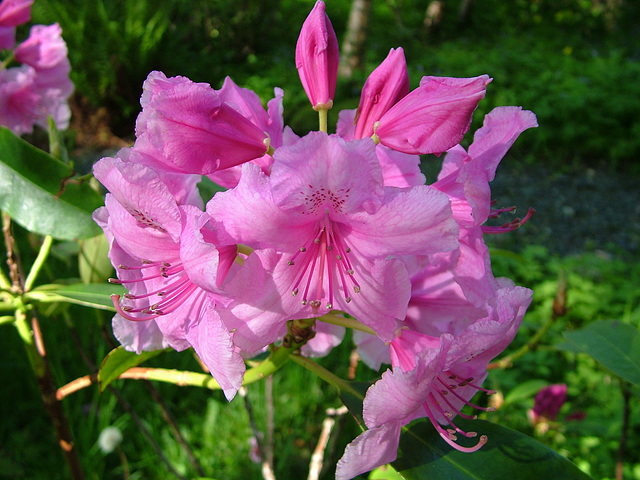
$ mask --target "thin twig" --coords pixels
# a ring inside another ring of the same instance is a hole
[[[273,377],[272,375],[265,378],[265,386],[266,408],[267,417],[266,422],[266,441],[264,446],[266,458],[266,460],[272,472],[274,468],[274,413],[273,390]]]
[[[264,480],[275,480],[275,475],[272,467],[267,460],[264,444],[261,438],[262,434],[257,426],[251,403],[248,398],[246,387],[241,387],[238,391],[239,395],[244,399],[245,406],[249,419],[250,426],[254,437],[256,440],[257,447],[261,458],[262,474]]]
[[[171,464],[169,460],[165,455],[161,448],[155,440],[150,432],[125,398],[114,388],[110,384],[107,389],[115,396],[119,403],[130,415],[143,434],[152,446],[158,456],[165,464],[172,475],[181,480],[187,480],[186,478],[178,473]]]
[[[623,480],[623,473],[624,459],[630,421],[630,408],[631,390],[628,382],[621,379],[621,387],[623,399],[623,415],[622,428],[619,445],[616,469],[616,480]]]
[[[149,391],[154,401],[159,407],[164,420],[167,422],[176,440],[182,447],[196,470],[200,476],[205,476],[204,472],[189,446],[180,432],[175,421],[162,398],[157,390],[149,380],[144,380],[143,382]],[[95,373],[75,380],[59,389],[56,394],[59,399],[61,399],[68,395],[88,386],[98,381],[98,375]],[[74,326],[70,318],[65,317],[68,327],[83,360],[88,367],[95,372],[99,369],[89,358],[83,348]]]
[[[311,458],[308,480],[318,480],[322,470],[325,450],[327,446],[332,430],[336,422],[336,417],[339,417],[343,415],[349,410],[344,405],[338,409],[326,409],[327,417],[323,420],[322,429],[318,441]]]
[[[176,440],[184,450],[193,466],[201,477],[205,476],[204,471],[199,463],[190,447],[180,432],[175,420],[171,414],[163,399],[151,381],[144,381],[145,386],[149,391],[153,399],[160,409],[163,418],[169,426]]]
[[[73,439],[67,418],[61,404],[56,395],[57,389],[51,370],[38,320],[35,311],[31,310],[31,320],[30,325],[27,319],[26,305],[19,305],[16,311],[14,324],[21,338],[40,391],[44,406],[52,422],[58,442],[61,448],[73,480],[83,480],[84,476],[82,468]],[[15,294],[22,295],[25,290],[24,278],[20,264],[20,259],[15,247],[15,242],[11,230],[11,217],[2,211],[2,228],[7,255],[7,260],[12,284],[11,289]]]

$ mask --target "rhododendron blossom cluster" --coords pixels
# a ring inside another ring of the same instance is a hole
[[[0,58],[0,123],[19,135],[30,133],[36,124],[48,130],[48,118],[52,117],[58,129],[66,129],[69,125],[70,111],[67,101],[75,88],[69,77],[71,67],[67,55],[67,47],[61,35],[63,30],[57,23],[49,26],[41,25],[32,25],[29,38],[16,45],[16,26],[26,23],[30,20],[30,11],[33,0],[3,0],[0,4],[0,50],[7,54],[5,58]],[[19,66],[11,65],[19,62]]]
[[[340,111],[336,134],[327,133],[326,115],[335,97],[339,46],[322,2],[318,2],[301,29],[294,62],[313,108],[319,112],[320,129],[300,137],[283,123],[283,91],[277,87],[265,110],[258,96],[227,78],[221,89],[152,71],[144,85],[134,145],[96,163],[93,174],[110,192],[94,217],[109,238],[111,259],[128,294],[113,299],[118,312],[113,319],[114,334],[127,349],[138,352],[170,347],[180,351],[192,347],[231,400],[242,384],[246,359],[281,344],[291,321],[308,318],[309,332],[300,354],[321,357],[342,341],[346,326],[355,327],[354,337],[361,359],[374,369],[391,365],[365,394],[363,416],[367,429],[348,446],[335,475],[344,480],[396,459],[401,428],[422,416],[427,418],[445,441],[461,451],[475,451],[488,441],[481,431],[474,446],[461,446],[457,438],[479,435],[456,427],[455,416],[473,417],[462,411],[482,388],[489,362],[513,340],[533,293],[493,274],[484,234],[511,231],[531,216],[498,227],[483,225],[506,210],[493,208],[489,185],[502,158],[523,131],[537,125],[535,115],[518,107],[498,107],[488,114],[467,150],[460,145],[491,79],[485,75],[472,78],[423,77],[412,91],[403,50],[395,48],[366,81],[357,110]],[[420,170],[420,155],[445,153],[438,179],[429,185]],[[196,185],[206,177],[225,188],[204,204]]]

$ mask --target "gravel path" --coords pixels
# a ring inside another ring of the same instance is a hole
[[[503,235],[498,235],[493,243],[497,246],[519,250],[529,243],[538,243],[546,246],[551,253],[566,254],[598,249],[612,251],[617,247],[635,254],[640,253],[640,178],[591,169],[584,169],[569,173],[559,173],[544,167],[531,167],[509,164],[509,157],[499,167],[495,179],[491,184],[493,199],[497,200],[496,207],[517,205],[517,216],[524,216],[530,206],[537,211],[529,222],[516,231]],[[499,223],[504,223],[515,216],[505,216]]]

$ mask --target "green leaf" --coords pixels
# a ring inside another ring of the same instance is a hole
[[[51,284],[38,287],[27,294],[27,298],[43,302],[66,302],[111,311],[115,311],[111,297],[114,294],[123,295],[126,291],[121,285],[117,285],[106,283],[100,283],[88,284],[80,283],[71,285],[63,285]]]
[[[340,389],[339,395],[343,403],[348,409],[362,429],[364,430],[363,411],[363,400],[367,390],[371,385],[371,383],[358,381],[356,382],[347,382],[354,390],[360,393],[360,395],[355,395],[346,390]]]
[[[109,277],[113,276],[114,270],[108,257],[109,248],[109,244],[104,234],[103,234],[80,241],[79,270],[82,281],[87,284],[94,283],[105,282]]]
[[[4,127],[0,127],[0,209],[4,210],[18,223],[31,232],[51,236],[58,239],[69,240],[92,237],[100,233],[100,229],[91,218],[91,213],[104,202],[102,197],[87,184],[72,180],[74,173],[71,167],[26,142]]]
[[[98,373],[98,381],[101,393],[111,383],[116,380],[119,376],[130,368],[137,366],[145,361],[158,355],[166,350],[145,351],[139,355],[133,352],[125,350],[124,347],[120,346],[110,352],[104,359]]]
[[[384,465],[373,470],[369,475],[368,480],[403,480],[403,477],[390,465]]]
[[[490,422],[481,420],[466,420],[458,417],[455,421],[456,425],[465,431],[476,431],[480,434],[488,436],[488,443],[475,453],[465,453],[454,449],[441,439],[439,435],[429,422],[421,421],[413,424],[402,431],[397,460],[391,463],[405,480],[421,479],[438,480],[533,480],[545,479],[582,480],[590,478],[574,464],[556,452],[526,435]],[[479,438],[467,439],[458,434],[458,443],[468,445],[476,444]]]
[[[640,385],[640,332],[638,328],[630,324],[611,320],[599,320],[591,323],[579,330],[565,333],[568,342],[555,347],[567,351],[586,353],[611,371],[625,380],[636,385]]]

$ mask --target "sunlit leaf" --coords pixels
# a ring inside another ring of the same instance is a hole
[[[617,375],[626,380],[640,386],[640,332],[638,328],[630,324],[611,320],[603,320],[593,322],[579,330],[564,333],[568,342],[556,346],[558,349],[586,353]]]
[[[107,386],[118,378],[122,374],[131,368],[139,365],[149,359],[160,354],[166,350],[159,350],[142,352],[140,355],[126,350],[121,346],[109,352],[102,363],[98,375],[98,381],[102,392]]]
[[[91,217],[93,210],[102,204],[102,197],[85,183],[79,183],[71,179],[75,173],[69,166],[26,142],[4,127],[0,127],[0,209],[4,210],[18,223],[30,231],[44,235],[50,235],[58,239],[71,240],[90,237],[99,234],[100,230]]]
[[[455,424],[465,431],[476,431],[480,434],[488,436],[488,442],[478,451],[471,453],[465,453],[454,449],[444,442],[430,423],[425,421],[416,422],[401,433],[398,457],[392,464],[405,480],[425,480],[531,480],[548,479],[583,480],[591,478],[560,454],[522,433],[482,420],[467,420],[456,417]],[[479,438],[465,439],[458,435],[458,443],[468,445],[476,444]]]
[[[103,234],[80,241],[79,270],[82,281],[88,284],[93,283],[105,282],[109,277],[113,275],[113,268],[108,257],[109,244],[104,234]]]
[[[28,297],[41,302],[67,302],[90,307],[111,311],[115,311],[111,297],[112,294],[124,295],[125,289],[121,285],[117,285],[106,283],[100,283],[88,284],[80,283],[69,285],[47,285],[39,287],[29,292]]]
[[[368,480],[403,480],[403,477],[390,465],[384,465],[373,470],[369,475]]]

